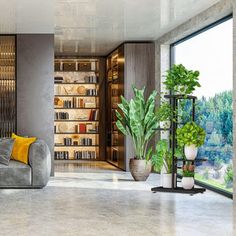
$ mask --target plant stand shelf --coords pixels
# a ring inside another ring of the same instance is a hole
[[[177,182],[181,182],[176,180],[178,176],[179,178],[179,174],[177,173],[177,169],[182,169],[182,165],[186,163],[186,162],[190,162],[193,164],[196,162],[203,162],[207,160],[205,159],[185,160],[187,159],[183,158],[178,159],[175,155],[175,151],[177,147],[176,134],[177,136],[176,131],[177,131],[178,125],[183,125],[183,123],[179,122],[177,113],[178,109],[178,102],[181,100],[188,100],[192,101],[191,118],[192,121],[195,121],[195,104],[197,97],[188,95],[174,95],[170,94],[172,95],[164,95],[164,98],[169,99],[173,112],[173,119],[170,123],[170,127],[168,128],[158,128],[155,130],[164,131],[169,131],[170,135],[170,147],[172,151],[172,173],[171,188],[164,188],[161,186],[152,188],[151,191],[155,193],[156,192],[161,192],[180,193],[194,195],[192,194],[203,193],[207,190],[204,188],[197,188],[193,187],[192,189],[185,189],[181,187],[177,186]],[[180,162],[182,162],[181,168],[178,164]]]
[[[164,188],[161,186],[159,187],[155,187],[150,190],[154,193],[159,192],[179,193],[189,194],[191,195],[199,193],[203,193],[207,190],[203,188],[199,188],[185,189],[181,188],[183,187],[169,188]]]

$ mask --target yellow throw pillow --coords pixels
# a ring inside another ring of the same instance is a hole
[[[36,137],[32,137],[28,138],[15,135],[17,134],[12,133],[12,139],[16,140],[15,141],[14,143],[12,152],[11,159],[16,160],[22,162],[26,164],[28,164],[28,153],[30,145],[36,141]]]

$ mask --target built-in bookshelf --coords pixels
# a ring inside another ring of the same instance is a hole
[[[116,122],[117,118],[116,116],[116,112],[118,105],[121,101],[120,96],[123,95],[124,97],[124,78],[123,76],[124,72],[123,67],[124,69],[123,51],[119,48],[107,57],[107,100],[108,104],[107,105],[107,118],[108,122],[107,131],[107,161],[113,164],[122,169],[125,169],[124,162],[125,162],[124,149],[124,137],[122,133],[117,129]]]
[[[54,160],[100,160],[100,137],[101,133],[100,120],[100,79],[101,81],[99,70],[100,70],[99,59],[87,59],[65,58],[55,58],[55,65],[54,90],[54,141]]]

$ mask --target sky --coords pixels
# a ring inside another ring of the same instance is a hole
[[[230,19],[202,33],[175,46],[174,64],[182,64],[188,69],[194,70],[198,70],[200,73],[199,81],[202,87],[197,89],[193,94],[199,98],[203,96],[207,98],[214,96],[214,94],[222,92],[226,90],[232,90],[233,80],[233,25],[232,19]]]

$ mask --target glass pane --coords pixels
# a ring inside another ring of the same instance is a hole
[[[178,44],[172,48],[174,57],[174,64],[183,64],[187,69],[200,70],[200,80],[201,88],[198,88],[194,93],[198,98],[197,107],[196,122],[205,129],[207,134],[205,143],[200,149],[198,153],[198,158],[207,158],[208,161],[197,166],[196,175],[196,179],[217,188],[232,192],[232,154],[233,156],[232,143],[233,136],[232,133],[232,82],[233,45],[232,18],[196,36]],[[185,111],[188,105],[185,105]],[[183,117],[183,121],[187,118]],[[185,112],[182,113],[184,117]]]

